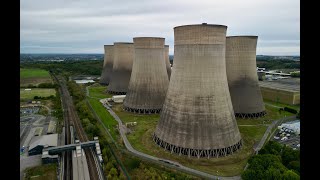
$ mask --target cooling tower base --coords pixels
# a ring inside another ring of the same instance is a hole
[[[235,113],[235,116],[241,118],[257,118],[262,117],[266,115],[266,111],[261,111],[263,112],[255,113]]]
[[[183,155],[190,157],[204,158],[208,158],[213,157],[213,158],[224,157],[232,154],[238,150],[242,147],[242,140],[241,140],[237,143],[236,144],[229,147],[224,148],[220,149],[194,149],[179,147],[169,143],[165,142],[160,139],[154,134],[153,135],[153,141],[155,141],[157,145],[158,145],[166,150],[176,154]]]
[[[99,84],[104,86],[108,86],[110,84],[108,83],[102,83],[100,82]]]
[[[121,92],[111,91],[107,91],[107,93],[115,95],[126,95],[126,92]]]
[[[161,109],[140,109],[132,108],[124,106],[123,110],[124,108],[124,110],[132,113],[143,114],[159,114],[161,111]]]

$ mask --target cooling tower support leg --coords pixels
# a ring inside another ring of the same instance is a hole
[[[161,109],[139,109],[127,107],[124,105],[123,108],[124,110],[129,112],[141,114],[159,114],[161,111]]]
[[[198,158],[207,157],[208,159],[211,157],[216,157],[216,158],[220,157],[224,157],[228,155],[232,154],[240,149],[241,149],[243,143],[241,139],[238,143],[237,143],[229,147],[218,149],[195,149],[179,147],[161,140],[154,134],[153,135],[153,140],[158,146],[163,148],[168,151],[172,154],[173,153],[180,155],[184,155],[190,157],[192,157],[190,156]]]
[[[257,118],[262,117],[266,115],[266,111],[261,111],[263,112],[255,113],[235,113],[235,116],[241,118]]]

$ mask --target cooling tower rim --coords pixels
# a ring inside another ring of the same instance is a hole
[[[116,44],[135,44],[132,42],[133,43],[130,42],[114,42],[114,46]]]
[[[160,37],[135,37],[132,39],[164,39],[166,38]]]
[[[195,24],[183,25],[174,27],[174,29],[177,28],[189,26],[207,26],[218,27],[227,28],[227,26],[225,25],[215,24],[211,24],[204,23],[200,24]]]
[[[106,47],[111,47],[115,45],[113,45],[103,45]]]
[[[236,35],[234,36],[228,36],[225,38],[233,38],[238,37],[239,38],[243,37],[252,38],[258,38],[258,36],[254,35]]]

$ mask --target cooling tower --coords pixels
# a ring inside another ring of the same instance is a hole
[[[164,61],[164,44],[165,40],[164,38],[146,37],[137,37],[133,38],[134,44],[135,55],[133,63],[131,77],[129,85],[127,94],[123,104],[126,111],[137,113],[144,113],[142,114],[151,113],[160,113],[165,97],[169,82],[167,73],[166,69],[166,65]]]
[[[134,55],[134,48],[133,43],[121,42],[115,42],[114,45],[114,59],[112,73],[110,81],[108,88],[108,93],[112,94],[123,95],[127,92],[130,79],[133,61]]]
[[[169,80],[170,80],[171,72],[171,67],[169,59],[169,45],[165,45],[164,48],[165,52],[164,50],[165,54],[165,60],[166,68]]]
[[[257,36],[232,36],[226,38],[226,65],[228,84],[234,111],[236,117],[247,118],[247,117],[254,118],[263,116],[266,114],[263,100],[258,82],[258,79],[256,67],[256,56]]]
[[[100,84],[104,85],[108,85],[110,81],[110,77],[112,72],[113,64],[113,45],[104,45],[104,59],[103,68],[100,80]]]
[[[174,64],[169,85],[159,121],[152,139],[161,147],[173,153],[197,157],[216,157],[225,156],[234,152],[241,148],[242,142],[234,114],[227,82],[225,56],[225,46],[227,26],[219,25],[199,24],[201,25],[191,25],[179,26],[174,28]]]

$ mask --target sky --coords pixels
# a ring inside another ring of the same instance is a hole
[[[206,23],[211,24],[219,24],[228,26],[227,31],[227,36],[238,35],[254,35],[258,36],[257,55],[300,55],[300,0],[53,0],[20,0],[20,53],[104,53],[103,45],[112,44],[115,42],[132,42],[134,37],[164,37],[166,44],[170,46],[169,54],[173,55],[174,51],[174,33],[173,29],[175,26]]]

